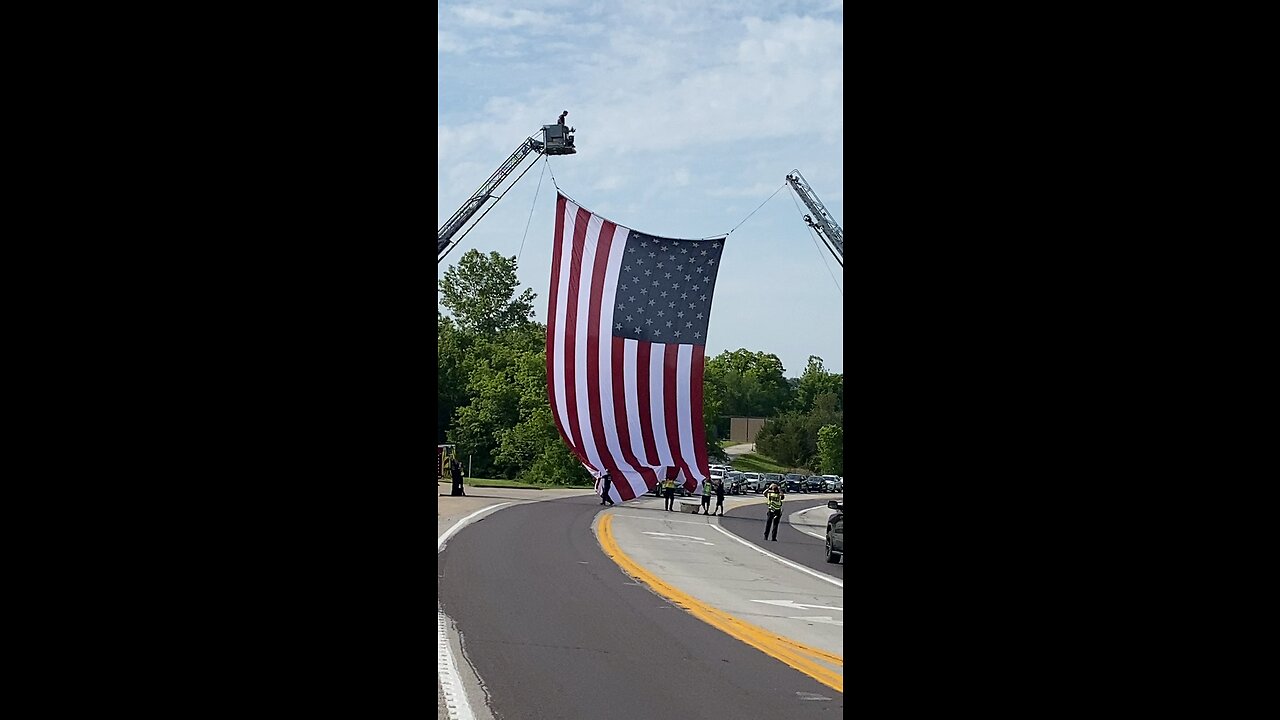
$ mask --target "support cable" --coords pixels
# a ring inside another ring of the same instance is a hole
[[[809,236],[814,242],[816,252],[817,251],[824,266],[828,271],[842,298],[843,298],[843,289],[836,280],[831,270],[825,254],[823,252],[821,247],[813,236],[817,234],[817,230],[807,224],[806,225],[810,231]],[[804,215],[802,211],[793,195],[792,200],[796,207],[798,214]]]
[[[495,207],[497,203],[523,176],[534,165],[530,164],[520,174],[507,188],[502,195],[491,196],[495,199],[470,225],[464,232],[447,246],[443,253],[438,255],[438,264],[455,248],[460,244],[462,240],[480,221],[490,211]]]
[[[725,236],[725,238],[744,223],[770,200],[788,184],[785,181],[781,186],[754,210],[749,214],[731,230]]]
[[[543,156],[544,161],[543,172],[541,173],[529,215],[521,242],[517,258],[517,265],[522,254],[523,248],[525,242],[533,214],[536,207],[536,203],[540,190],[540,186],[547,169],[546,158],[547,157]]]

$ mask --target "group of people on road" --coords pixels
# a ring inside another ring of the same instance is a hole
[[[767,503],[766,522],[764,536],[766,540],[777,541],[777,532],[781,523],[782,505],[785,495],[778,483],[773,481],[767,488],[764,494]],[[723,478],[708,478],[702,485],[701,508],[693,514],[698,514],[723,516],[723,510],[725,490]],[[676,469],[672,468],[659,484],[666,511],[674,512],[675,477]],[[614,502],[609,495],[612,479],[609,472],[606,468],[599,474],[601,505],[614,506]],[[716,508],[712,511],[710,501],[713,494],[716,499]]]

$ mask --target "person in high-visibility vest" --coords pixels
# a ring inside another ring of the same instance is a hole
[[[666,477],[662,482],[663,495],[665,499],[665,509],[668,511],[673,511],[674,500],[675,480],[670,477]]]
[[[713,490],[711,481],[709,478],[703,481],[701,509],[702,507],[703,514],[710,515],[710,506],[711,494]]]
[[[784,495],[776,482],[770,485],[765,494],[768,509],[766,519],[765,538],[777,542],[777,533],[782,511]]]

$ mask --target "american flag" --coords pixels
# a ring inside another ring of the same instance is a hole
[[[669,475],[691,492],[709,476],[703,422],[703,383],[704,351],[713,292],[723,248],[724,237],[694,240],[662,238],[637,232],[596,215],[558,194],[547,329],[547,371],[550,406],[562,439],[593,474],[607,468],[612,478],[611,497],[622,502],[644,494]]]

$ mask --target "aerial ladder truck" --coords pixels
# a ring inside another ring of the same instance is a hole
[[[573,129],[562,123],[567,112],[562,113],[559,124],[543,125],[538,134],[540,141],[533,136],[525,139],[478,190],[440,227],[438,234],[438,265],[445,257],[479,221],[483,214],[460,236],[457,232],[488,203],[490,209],[502,195],[496,194],[498,189],[516,169],[533,153],[548,155],[566,155],[575,153]],[[507,188],[508,190],[524,175],[523,171]]]
[[[787,181],[812,214],[803,216],[804,221],[818,233],[839,264],[843,267],[843,232],[840,226],[830,214],[797,169],[785,176]]]

